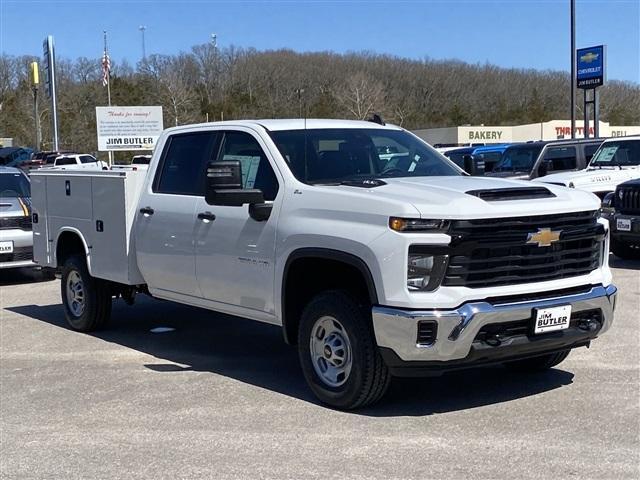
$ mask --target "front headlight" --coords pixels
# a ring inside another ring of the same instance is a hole
[[[420,246],[411,246],[408,253],[407,272],[407,288],[411,291],[432,291],[440,286],[446,265],[447,255],[437,255],[421,252]]]
[[[390,217],[389,220],[389,227],[393,230],[399,232],[429,232],[431,233],[446,232],[449,226],[449,221],[438,219],[430,219]]]

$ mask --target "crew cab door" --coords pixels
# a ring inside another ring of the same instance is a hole
[[[242,168],[243,186],[262,190],[266,202],[273,202],[273,208],[268,219],[261,221],[254,220],[249,213],[249,205],[237,206],[208,205],[203,197],[198,197],[196,204],[196,217],[200,216],[195,229],[196,271],[200,290],[204,298],[216,303],[216,309],[267,321],[272,321],[274,314],[274,278],[276,223],[282,195],[281,180],[264,143],[248,129],[239,129],[221,131],[222,137],[216,161],[240,160]]]
[[[567,171],[574,171],[578,169],[578,156],[575,146],[572,145],[568,146],[551,146],[544,149],[541,156],[541,159],[532,172],[531,178],[536,178],[540,176]]]
[[[195,261],[194,233],[200,222],[195,217],[196,200],[204,191],[204,175],[207,164],[213,157],[218,137],[216,133],[209,130],[170,135],[165,143],[162,154],[154,173],[153,181],[147,183],[138,203],[139,210],[136,216],[136,249],[139,267],[151,291],[169,298],[177,298],[175,294],[200,297],[196,276]]]

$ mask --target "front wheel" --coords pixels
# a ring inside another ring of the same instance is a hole
[[[112,298],[109,282],[95,278],[90,275],[84,258],[78,255],[73,255],[66,259],[62,268],[61,287],[61,294],[67,322],[75,330],[86,332],[94,331],[105,326],[111,316]]]
[[[370,405],[378,401],[387,391],[390,380],[390,374],[378,351],[369,314],[348,292],[335,290],[322,293],[313,298],[303,311],[298,337],[299,358],[305,378],[311,389],[321,402],[333,407],[343,409],[353,409]]]
[[[505,366],[510,369],[519,372],[538,372],[550,369],[563,361],[568,357],[570,350],[564,350],[559,352],[515,361],[506,363]]]

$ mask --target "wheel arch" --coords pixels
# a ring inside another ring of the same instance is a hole
[[[292,306],[292,293],[289,282],[297,280],[291,276],[298,277],[295,267],[302,262],[322,262],[327,263],[327,268],[341,267],[343,273],[348,271],[350,275],[356,275],[363,282],[357,286],[371,306],[378,303],[378,296],[373,275],[366,262],[357,256],[343,251],[325,248],[299,248],[290,253],[285,263],[283,272],[280,296],[281,304],[281,319],[284,338],[286,343],[295,344],[297,340],[297,329],[299,321],[296,315],[305,298],[297,298],[297,304]]]
[[[81,231],[73,227],[62,227],[58,233],[55,245],[55,263],[58,269],[62,267],[66,258],[73,254],[77,254],[84,255],[89,273],[92,274],[90,258],[90,252],[91,246],[88,245]]]

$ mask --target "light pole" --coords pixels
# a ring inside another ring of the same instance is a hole
[[[142,61],[146,60],[145,38],[145,32],[147,27],[143,25],[139,25],[139,29],[141,33],[142,45]]]
[[[40,150],[40,145],[41,141],[40,134],[40,127],[38,105],[39,72],[38,65],[37,61],[30,64],[31,70],[30,69],[34,106],[35,135],[35,150],[38,151]]]
[[[575,0],[570,0],[570,11],[571,33],[571,80],[570,78],[571,86],[571,138],[575,140],[576,114],[576,61],[575,29]]]

